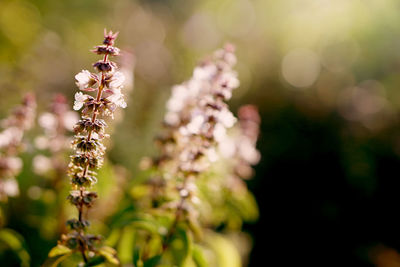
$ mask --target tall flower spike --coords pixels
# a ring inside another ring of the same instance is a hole
[[[158,180],[154,184],[171,188],[175,187],[174,201],[162,206],[166,208],[171,208],[175,210],[175,218],[163,242],[163,250],[167,249],[179,223],[186,220],[196,224],[198,212],[195,207],[198,203],[196,180],[199,175],[209,170],[210,165],[218,159],[216,148],[217,144],[225,139],[227,129],[233,126],[236,120],[225,102],[231,98],[233,90],[239,86],[236,72],[232,68],[236,61],[233,46],[228,45],[223,49],[216,51],[210,60],[205,61],[195,68],[191,79],[172,88],[172,97],[167,101],[167,113],[164,119],[164,123],[166,127],[165,134],[158,140],[161,145],[162,153],[159,159],[155,160],[156,168],[159,172],[154,176]],[[164,177],[164,183],[160,182],[158,177]],[[155,192],[163,192],[157,188]],[[178,179],[170,179],[174,176]]]
[[[22,167],[22,160],[17,156],[21,148],[23,135],[25,131],[30,129],[33,125],[36,109],[36,101],[34,95],[30,94],[26,94],[21,105],[14,109],[14,110],[10,117],[2,121],[2,125],[5,129],[0,134],[0,201],[6,201],[9,196],[14,196],[18,195],[19,191],[17,182],[15,178],[19,173]]]
[[[82,256],[84,262],[88,264],[95,256],[99,256],[115,264],[118,264],[115,251],[111,248],[98,245],[102,237],[91,235],[86,233],[86,229],[90,223],[84,218],[85,210],[90,208],[97,197],[97,193],[90,191],[91,186],[96,183],[97,179],[95,170],[101,167],[105,152],[105,148],[101,141],[108,135],[104,134],[107,123],[101,118],[112,117],[117,107],[127,107],[121,92],[124,77],[120,72],[116,71],[117,65],[109,59],[112,56],[117,56],[119,49],[113,46],[118,33],[114,34],[105,30],[104,46],[98,46],[92,52],[103,55],[103,59],[93,64],[93,66],[99,73],[94,73],[84,70],[75,76],[79,90],[96,92],[95,96],[89,95],[78,91],[75,95],[74,110],[81,110],[81,119],[75,125],[74,130],[76,135],[72,143],[75,154],[71,156],[68,173],[72,184],[72,190],[68,197],[69,202],[77,207],[78,215],[78,219],[67,220],[67,224],[71,230],[68,234],[62,236],[57,247],[50,251],[49,256],[51,256],[61,249],[66,253],[79,252]]]

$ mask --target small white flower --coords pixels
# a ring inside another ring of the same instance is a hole
[[[179,123],[180,119],[179,115],[177,113],[173,112],[168,112],[164,117],[164,121],[169,125],[177,125]]]
[[[63,125],[67,130],[72,131],[74,126],[78,121],[79,120],[79,116],[76,112],[72,111],[69,111],[65,113],[63,117]]]
[[[196,196],[192,196],[191,199],[192,203],[198,205],[202,202],[200,200],[199,197]]]
[[[217,68],[214,64],[210,64],[205,66],[195,68],[193,74],[193,78],[197,80],[209,80],[217,72]]]
[[[35,146],[39,149],[47,149],[49,146],[49,141],[47,137],[43,136],[38,136],[40,137],[36,137],[34,141]]]
[[[218,144],[218,150],[222,156],[223,157],[228,159],[234,156],[236,151],[236,146],[235,141],[232,137],[228,136],[226,138]]]
[[[49,158],[42,155],[38,155],[33,158],[33,168],[35,173],[39,175],[42,175],[49,171],[51,166],[52,166],[51,160]]]
[[[3,192],[7,195],[12,197],[17,196],[19,195],[19,191],[18,184],[15,179],[8,179],[4,181],[2,185],[3,187]]]
[[[181,197],[181,198],[185,198],[189,196],[189,191],[186,189],[184,188],[180,190],[179,193]]]
[[[8,168],[12,170],[14,173],[18,173],[21,169],[23,164],[21,159],[17,157],[8,157],[6,161],[7,163]]]
[[[6,129],[2,132],[0,132],[0,148],[3,147],[5,147],[11,144],[12,143],[19,143],[21,140],[23,136],[23,131],[20,129],[16,127],[11,127]]]
[[[216,162],[219,158],[219,157],[215,149],[214,148],[210,148],[206,150],[205,154],[210,162]]]
[[[232,51],[230,48],[226,49],[226,48],[224,49],[220,49],[214,52],[214,57],[218,59],[222,60],[227,64],[232,67],[233,66],[236,64],[237,60],[235,55]],[[229,50],[231,50],[231,51],[228,51]]]
[[[123,94],[122,94],[120,89],[115,89],[112,94],[108,97],[107,98],[108,100],[117,106],[122,108],[126,108],[127,105],[125,101],[124,102]]]
[[[237,60],[235,55],[232,53],[226,53],[225,57],[225,61],[230,65],[232,66],[236,64]]]
[[[205,120],[204,116],[200,115],[196,115],[186,127],[189,133],[192,134],[199,134],[200,131],[205,121]]]
[[[75,79],[77,80],[76,84],[80,90],[83,90],[87,88],[92,86],[97,83],[96,77],[93,74],[86,70],[82,70],[81,72],[75,75]]]
[[[218,121],[222,123],[226,128],[228,128],[232,127],[237,120],[233,114],[227,109],[223,109],[219,112],[218,117]]]
[[[224,140],[226,136],[226,129],[221,123],[217,123],[214,128],[213,135],[214,137],[217,142],[220,142]]]
[[[232,94],[231,89],[225,89],[221,91],[221,93],[223,96],[225,100],[229,100],[232,96]]]
[[[248,139],[242,139],[244,140],[240,140],[238,148],[240,154],[243,159],[252,165],[254,165],[258,163],[261,157],[259,152],[254,146]]]
[[[228,71],[230,72],[225,72],[221,75],[220,79],[221,83],[225,83],[228,88],[234,89],[238,87],[239,87],[240,83],[237,77],[237,76],[236,72],[232,71]]]
[[[114,89],[118,89],[122,87],[125,81],[125,77],[122,72],[120,72],[118,71],[113,74],[111,79],[108,85],[108,88],[112,90]]]
[[[182,110],[185,105],[185,102],[188,96],[188,91],[186,87],[182,85],[177,85],[179,86],[174,86],[172,90],[172,94],[170,98],[167,102],[166,106],[169,111],[171,111],[178,112]]]
[[[75,95],[75,100],[73,108],[75,110],[79,110],[83,107],[84,103],[89,96],[85,94],[84,94],[81,92],[77,92]]]
[[[199,81],[195,79],[190,79],[187,83],[187,88],[189,96],[189,97],[193,98],[193,99],[197,97],[202,90],[206,90],[204,89],[207,88],[207,84],[206,84],[203,82]]]
[[[57,128],[57,121],[56,116],[50,113],[46,112],[47,113],[44,113],[40,116],[38,121],[40,126],[46,130],[52,130],[56,128]]]

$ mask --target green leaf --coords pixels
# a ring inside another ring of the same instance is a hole
[[[158,228],[154,221],[148,220],[139,219],[136,221],[132,222],[132,226],[137,229],[141,229],[147,231],[151,233],[156,234],[158,233]]]
[[[111,231],[107,238],[104,242],[104,244],[110,246],[114,247],[117,244],[121,234],[121,230],[119,229],[111,229]]]
[[[141,214],[135,213],[131,211],[128,211],[123,214],[119,215],[113,222],[112,226],[110,227],[117,228],[121,228],[126,226],[131,225],[138,229],[141,229],[147,231],[151,233],[158,233],[159,224],[151,215],[147,214]]]
[[[119,261],[116,255],[117,254],[116,250],[112,248],[107,246],[104,246],[99,249],[99,254],[103,256],[108,262],[115,265],[119,265]]]
[[[46,259],[46,260],[42,266],[40,267],[57,267],[60,263],[68,258],[73,253],[68,253],[70,254],[65,254],[61,255]]]
[[[208,265],[206,257],[205,257],[203,249],[198,245],[194,245],[192,249],[192,257],[194,261],[197,266],[198,267],[208,267]]]
[[[159,264],[160,264],[162,257],[162,255],[157,255],[145,261],[143,267],[154,267],[158,265]]]
[[[84,265],[85,267],[96,266],[100,264],[105,262],[105,260],[106,260],[104,256],[96,256],[92,258]]]
[[[134,249],[135,237],[135,232],[132,226],[128,226],[123,229],[121,233],[121,237],[119,241],[117,249],[119,253],[119,256],[121,263],[127,263],[132,262],[133,258],[133,257],[132,253]]]
[[[49,257],[55,257],[57,256],[66,254],[72,252],[71,249],[63,245],[59,244],[57,246],[52,248],[49,253],[48,256]]]
[[[254,196],[251,192],[247,191],[246,191],[239,194],[233,194],[229,193],[228,202],[236,211],[242,217],[244,221],[248,221],[250,222],[255,221],[258,219],[259,215],[258,206]]]
[[[133,253],[133,262],[134,266],[141,266],[142,264],[141,260],[139,259],[141,259],[142,249],[139,247],[135,247]]]
[[[178,228],[171,243],[170,250],[172,255],[174,259],[174,263],[178,266],[183,266],[185,262],[191,254],[192,244],[192,239],[190,233],[184,229],[180,228]]]
[[[222,235],[214,233],[208,233],[205,240],[208,245],[214,252],[217,258],[218,266],[221,267],[242,267],[241,258],[238,250],[233,243]]]

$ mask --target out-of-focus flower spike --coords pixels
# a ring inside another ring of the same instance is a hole
[[[2,121],[2,125],[5,129],[0,134],[0,201],[6,201],[9,196],[15,196],[19,194],[18,184],[15,178],[20,173],[22,166],[22,160],[17,156],[23,149],[22,143],[24,132],[28,130],[33,126],[36,112],[36,103],[35,96],[29,92],[24,97],[21,105],[15,108],[9,117]]]

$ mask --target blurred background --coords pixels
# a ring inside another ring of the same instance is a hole
[[[397,174],[400,162],[400,74],[400,2],[396,0],[220,0],[185,1],[181,0],[84,0],[0,0],[0,118],[6,117],[12,107],[19,103],[23,92],[33,91],[38,97],[38,113],[46,111],[55,93],[65,93],[71,105],[75,90],[74,75],[82,69],[90,69],[97,56],[87,51],[101,42],[104,28],[120,32],[116,45],[135,56],[135,89],[130,93],[124,119],[116,124],[108,161],[126,168],[125,179],[136,179],[140,157],[154,154],[153,138],[159,129],[171,86],[187,79],[198,61],[227,42],[235,43],[238,59],[237,69],[241,83],[230,103],[232,111],[236,112],[239,106],[245,104],[257,105],[262,117],[262,130],[258,146],[263,158],[256,168],[256,176],[247,183],[255,195],[260,209],[260,216],[257,222],[245,224],[244,229],[254,240],[248,266],[285,266],[302,263],[312,266],[400,266],[400,220],[398,215],[400,203],[400,180]],[[38,266],[59,237],[45,231],[56,224],[52,211],[46,211],[45,204],[54,202],[55,192],[33,189],[40,179],[30,174],[29,163],[19,177],[21,198],[9,200],[7,226],[22,234],[31,253],[33,266]]]

